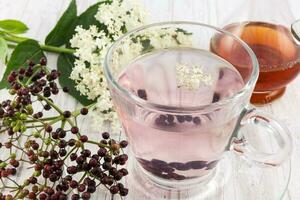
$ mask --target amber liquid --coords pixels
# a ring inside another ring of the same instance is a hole
[[[294,79],[295,79],[300,69],[300,47],[296,44],[290,31],[284,26],[258,22],[249,22],[245,23],[238,23],[227,25],[224,29],[238,36],[250,46],[256,55],[259,63],[260,71],[259,77],[253,94],[251,99],[251,103],[260,104],[268,103],[280,97],[284,93],[286,85]],[[249,58],[246,51],[235,41],[226,36],[216,36],[211,43],[211,50],[218,55],[232,63],[242,75],[251,73],[251,69],[242,63],[251,63],[245,59]]]

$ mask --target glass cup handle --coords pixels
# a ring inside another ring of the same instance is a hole
[[[291,153],[292,149],[292,141],[288,129],[282,124],[274,119],[269,115],[256,110],[255,108],[249,108],[251,109],[246,109],[243,116],[241,116],[240,124],[238,128],[236,137],[232,138],[231,149],[232,151],[238,154],[247,160],[266,165],[275,166],[279,165],[287,159],[288,159]],[[253,127],[261,128],[270,133],[270,137],[274,138],[279,148],[275,153],[267,153],[260,151],[252,145],[248,137],[253,133],[251,129],[246,135],[245,130],[243,133],[242,129],[249,125]]]

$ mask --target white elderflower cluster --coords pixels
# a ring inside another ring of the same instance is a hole
[[[132,1],[118,0],[113,0],[111,4],[106,4],[104,3],[100,5],[97,13],[95,17],[99,22],[105,24],[109,33],[113,38],[114,39],[116,39],[128,31],[129,31],[139,26],[145,22],[146,15],[144,11],[139,5],[136,1],[130,0]]]
[[[186,33],[175,28],[166,28],[164,29],[147,31],[149,32],[145,33],[145,37],[150,39],[150,42],[154,49],[160,49],[173,47],[180,46],[186,46],[190,47],[192,43],[192,37],[188,37],[190,36]]]
[[[80,26],[76,27],[76,33],[70,41],[71,47],[76,50],[75,55],[77,58],[74,63],[74,67],[71,73],[70,78],[76,82],[76,89],[90,100],[97,100],[97,103],[92,113],[95,123],[93,123],[99,127],[96,128],[102,128],[106,122],[111,122],[111,127],[113,132],[119,132],[120,127],[115,110],[113,106],[103,71],[103,65],[105,56],[108,49],[116,39],[126,32],[144,24],[145,18],[144,10],[135,2],[129,1],[114,0],[109,3],[103,3],[99,5],[98,11],[95,17],[99,22],[107,27],[107,30],[99,30],[99,28],[93,25],[88,28],[90,29],[84,29]]]
[[[116,39],[125,33],[135,28],[145,24],[145,12],[137,3],[132,0],[113,0],[108,3],[103,3],[99,5],[99,9],[95,17],[98,21],[106,27],[103,31],[100,27],[90,26],[89,29],[83,29],[80,25],[76,29],[76,33],[70,41],[71,47],[76,50],[75,54],[76,58],[73,70],[71,73],[70,78],[76,82],[76,89],[83,95],[89,99],[98,101],[92,113],[96,128],[103,128],[106,122],[110,122],[111,131],[116,132],[120,131],[120,126],[116,112],[111,99],[107,83],[104,76],[103,69],[104,59],[108,49]],[[119,67],[129,63],[132,59],[141,54],[141,52],[153,49],[160,49],[172,46],[185,45],[191,45],[191,36],[182,30],[170,28],[165,29],[153,30],[144,33],[133,38],[129,38],[123,41],[119,51],[114,53],[113,67]],[[145,41],[148,41],[148,45],[145,46]]]
[[[191,90],[197,90],[202,82],[203,84],[207,85],[211,85],[212,83],[212,77],[209,75],[204,73],[202,69],[198,66],[193,66],[191,67],[186,64],[178,64],[176,67],[176,71],[177,85],[179,88],[183,88]]]

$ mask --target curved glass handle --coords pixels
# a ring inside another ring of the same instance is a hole
[[[292,141],[288,130],[285,126],[274,119],[270,115],[260,112],[253,108],[247,110],[241,120],[240,125],[237,131],[237,136],[232,139],[231,150],[237,153],[244,158],[248,160],[256,162],[261,164],[275,166],[279,165],[287,159],[288,159],[291,153],[292,149]],[[257,129],[263,130],[263,133],[267,133],[269,141],[275,141],[277,148],[275,152],[269,153],[264,152],[256,145],[251,138],[254,134],[260,134],[265,135]]]

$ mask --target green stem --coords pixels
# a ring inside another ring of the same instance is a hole
[[[75,50],[67,48],[62,47],[58,47],[49,45],[40,44],[41,49],[49,52],[56,53],[64,53],[71,54],[75,53]],[[12,35],[4,35],[3,38],[8,41],[11,42],[16,43],[18,44],[27,40],[31,38],[20,37]],[[16,47],[16,45],[14,44],[9,44],[8,46],[12,48]]]
[[[0,133],[2,133],[8,130],[10,128],[8,128],[1,130]]]
[[[81,113],[81,109],[79,109],[77,110],[73,112],[72,111],[72,116],[76,117],[80,115]],[[96,102],[93,103],[87,106],[84,107],[88,109],[89,109],[98,103]]]
[[[57,47],[48,45],[40,45],[42,50],[43,50],[54,53],[64,53],[71,54],[75,53],[75,50],[61,47]]]
[[[58,107],[51,101],[47,98],[40,94],[37,94],[37,96],[41,99],[42,99],[48,103],[46,104],[48,104],[54,108],[59,114],[63,115],[63,111]]]
[[[107,148],[111,148],[109,146],[104,144],[93,141],[89,140],[85,143],[87,143],[94,144],[100,146],[98,147]]]
[[[38,119],[32,118],[32,120],[28,120],[24,122],[26,123],[41,122],[42,120],[42,122],[46,121],[50,121],[56,119],[60,117],[60,114],[59,116],[51,117],[44,118]]]
[[[63,117],[63,111],[51,101],[47,98],[40,94],[37,94],[37,95],[39,98],[44,100],[45,101],[51,106]],[[75,126],[73,122],[70,118],[65,118],[65,119],[71,126],[71,127]]]
[[[26,128],[29,128],[27,129],[31,128],[35,128],[44,127],[44,125],[32,125],[30,126],[26,126]]]
[[[69,157],[72,152],[78,148],[79,147],[76,147],[72,148],[70,152],[67,154],[63,160],[64,161]]]
[[[41,67],[41,65],[39,64],[35,66],[36,71],[29,77],[25,84],[26,87],[30,84],[32,80],[40,71],[40,70],[36,68]]]

